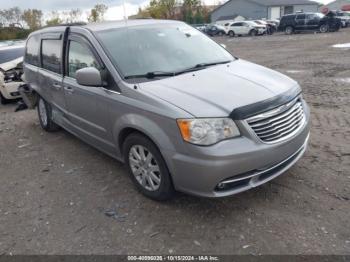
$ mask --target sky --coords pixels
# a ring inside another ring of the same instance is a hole
[[[60,11],[64,11],[78,8],[83,11],[83,16],[85,17],[88,11],[97,3],[101,3],[106,4],[109,8],[105,16],[105,20],[114,20],[123,19],[124,13],[123,0],[29,0],[25,1],[21,0],[0,0],[0,8],[4,9],[16,6],[18,6],[22,9],[30,8],[34,8],[43,10],[46,14],[53,10]],[[125,0],[126,15],[129,16],[137,13],[139,7],[145,7],[149,4],[149,0]],[[209,5],[216,4],[220,2],[226,2],[223,0],[203,0],[204,3]],[[319,0],[317,1],[325,4],[333,0]]]

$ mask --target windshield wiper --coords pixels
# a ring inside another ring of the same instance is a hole
[[[192,67],[188,68],[187,69],[176,72],[175,75],[183,74],[184,73],[191,72],[204,69],[210,66],[212,66],[222,64],[226,64],[232,62],[232,60],[228,60],[226,61],[217,62],[205,63],[200,63]]]
[[[173,72],[164,72],[158,71],[156,72],[147,72],[146,74],[134,75],[129,75],[124,77],[124,79],[144,78],[151,79],[158,77],[164,77],[171,76],[175,76],[175,73]]]
[[[189,68],[182,70],[174,72],[166,72],[160,71],[148,72],[144,74],[134,75],[129,75],[124,77],[124,79],[131,79],[140,78],[153,79],[157,77],[169,77],[178,75],[203,69],[207,68],[208,66],[212,66],[222,64],[230,63],[232,61],[230,60],[226,61],[217,62],[207,63],[201,63]]]
[[[227,61],[216,62],[208,63],[201,63],[196,65],[195,67],[198,68],[212,66],[222,64],[226,64],[232,62],[231,60],[227,60]]]

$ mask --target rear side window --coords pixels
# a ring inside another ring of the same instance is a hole
[[[282,22],[294,20],[296,16],[292,15],[286,15],[288,16],[283,16],[280,22]]]
[[[25,52],[25,62],[32,65],[39,66],[39,52],[40,38],[37,36],[33,36],[28,39]]]
[[[296,16],[298,17],[295,19],[299,20],[303,20],[307,17],[306,16],[305,14],[301,14]]]
[[[56,73],[60,74],[61,72],[61,45],[62,41],[61,40],[43,39],[42,42],[41,52],[42,58],[42,66],[43,68]]]

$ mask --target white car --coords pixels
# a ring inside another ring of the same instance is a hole
[[[230,25],[227,31],[227,33],[230,37],[248,35],[253,36],[260,35],[266,33],[266,27],[264,26],[259,25],[252,21],[243,21],[239,22],[235,22]]]
[[[14,46],[8,47],[0,48],[0,100],[1,104],[5,104],[11,100],[20,98],[20,94],[17,88],[24,83],[22,79],[23,72],[22,68],[23,58],[24,46],[20,46],[16,47]]]

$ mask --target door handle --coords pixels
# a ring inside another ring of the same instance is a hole
[[[56,90],[59,90],[63,87],[58,83],[54,83],[53,86]]]
[[[69,86],[66,86],[64,87],[65,91],[66,91],[71,94],[72,92],[73,94],[74,90],[73,88]]]

